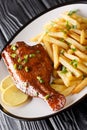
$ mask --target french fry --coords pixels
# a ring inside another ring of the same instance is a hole
[[[49,42],[45,41],[44,43],[46,50],[52,61],[54,61],[53,56],[53,54],[51,46]]]
[[[50,37],[48,38],[50,39],[46,39],[48,42],[56,44],[60,47],[65,48],[63,49],[68,49],[68,45],[65,43],[57,39]]]
[[[69,37],[68,36],[65,40],[69,43],[70,43],[76,47],[80,50],[84,52],[86,50],[85,47],[80,44],[78,44],[80,43],[75,40]]]
[[[69,49],[68,49],[67,53],[72,55],[73,54],[73,50]]]
[[[46,35],[46,34],[45,30],[40,36],[41,37],[39,37],[37,42],[40,43],[45,35]]]
[[[59,60],[61,64],[65,66],[65,67],[69,69],[69,71],[73,73],[76,77],[80,77],[82,74],[79,70],[76,69],[63,57],[64,58],[60,57]]]
[[[80,35],[81,35],[81,30],[77,29],[71,29],[71,31]]]
[[[51,87],[57,91],[60,92],[65,90],[66,88],[66,86],[64,85],[55,84],[51,84]]]
[[[68,95],[72,94],[72,90],[76,87],[74,86],[72,86],[67,88],[63,91],[61,91],[61,95],[62,94],[65,96],[70,96]]]
[[[81,30],[77,29],[71,29],[71,31],[77,33],[79,35],[81,35]],[[85,35],[85,38],[87,38],[87,35]],[[85,31],[85,33],[86,33],[86,32]]]
[[[52,28],[54,31],[55,27],[59,26],[58,25],[56,19],[52,21],[50,21],[43,26],[44,31],[48,30],[49,32]]]
[[[58,78],[53,80],[53,83],[61,85],[65,84],[64,83],[62,79],[58,77]],[[58,75],[58,74],[57,73],[57,75]]]
[[[83,79],[85,80],[81,80],[83,81],[73,89],[72,93],[74,94],[79,92],[83,89],[84,89],[87,84],[87,78]]]
[[[76,13],[71,16],[71,17],[76,20],[81,24],[83,21],[81,17],[79,17]]]
[[[87,61],[87,55],[84,53],[78,50],[77,50],[73,53],[77,54],[75,55],[82,59],[86,61]]]
[[[78,78],[75,78],[75,79],[71,81],[71,85],[69,86],[75,86],[75,87],[79,84],[81,83],[82,79],[82,77]]]
[[[70,71],[69,70],[66,74],[66,77],[70,80],[68,81],[74,80],[74,77]]]
[[[53,37],[66,38],[66,34],[62,32],[50,32],[47,34]]]
[[[83,30],[85,30],[87,28],[87,24],[83,23],[81,23],[80,29]]]
[[[65,52],[64,55],[66,57],[72,60],[76,59],[77,61],[81,61],[80,60],[77,56],[70,54],[69,54]]]
[[[85,31],[83,30],[81,31],[80,42],[82,44],[84,44],[85,40]]]
[[[87,62],[86,61],[82,61],[82,63],[86,66],[87,66]]]
[[[62,16],[65,20],[70,22],[72,25],[76,25],[78,29],[79,27],[80,29],[80,25],[76,20],[65,14],[62,15]]]
[[[65,85],[65,86],[69,87],[70,85],[70,81],[68,77],[67,78],[66,74],[62,73],[61,71],[57,71],[59,76],[60,76],[63,81]]]
[[[87,74],[87,67],[81,63],[78,63],[78,64],[77,68],[86,74]]]
[[[59,49],[58,45],[54,44],[52,46],[53,50],[53,54],[54,64],[54,69],[57,69],[59,65]]]
[[[80,23],[84,23],[82,22],[87,23],[87,18],[86,18],[75,13],[73,16],[73,18],[77,19]]]
[[[73,32],[72,32],[68,34],[70,35],[68,36],[70,36],[77,41],[80,42],[80,36],[77,34]]]

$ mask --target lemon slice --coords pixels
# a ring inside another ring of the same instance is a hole
[[[3,102],[8,105],[12,106],[16,106],[21,104],[25,102],[28,98],[28,95],[27,95],[18,89],[15,85],[11,85],[10,87],[6,88],[3,92],[1,96]]]
[[[1,92],[2,92],[11,85],[15,83],[13,81],[11,77],[12,76],[8,76],[4,78],[1,82],[0,88]]]

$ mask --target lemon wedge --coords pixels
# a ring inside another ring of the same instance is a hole
[[[3,102],[8,105],[12,106],[16,106],[21,104],[25,102],[28,98],[28,95],[27,95],[21,91],[20,91],[14,84],[6,88],[3,92],[1,96]]]
[[[8,76],[4,78],[1,82],[0,88],[1,92],[2,92],[11,85],[14,84],[14,83],[10,75],[8,75]]]

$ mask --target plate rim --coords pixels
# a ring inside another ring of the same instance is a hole
[[[87,95],[86,93],[81,99],[75,102],[69,106],[65,108],[64,109],[57,112],[53,113],[49,115],[47,115],[40,117],[36,117],[32,118],[24,117],[17,116],[11,113],[6,110],[5,109],[0,103],[0,111],[6,115],[7,116],[11,118],[12,118],[25,121],[34,121],[41,120],[53,117],[54,116],[59,114],[60,113],[70,109],[71,108],[73,108],[71,107],[77,104],[83,100]],[[86,0],[82,0],[78,2],[73,1],[75,2],[68,2],[60,4],[50,8],[51,9],[48,9],[44,11],[37,15],[27,22],[24,26],[20,27],[20,28],[11,38],[7,43],[5,47],[4,48],[9,44],[10,44],[13,39],[26,27],[35,20],[41,16],[51,11],[60,7],[65,7],[63,6],[74,4],[72,5],[77,4],[87,4],[87,1]],[[2,52],[4,50],[3,48]]]

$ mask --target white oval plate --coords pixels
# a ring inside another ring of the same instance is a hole
[[[34,36],[41,32],[42,30],[42,26],[50,20],[52,20],[58,17],[61,17],[60,13],[70,10],[74,10],[79,9],[82,15],[86,17],[87,17],[87,4],[70,4],[72,5],[67,5],[53,9],[50,11],[42,15],[36,19],[32,22],[27,25],[22,31],[18,33],[14,39],[13,39],[11,43],[14,43],[18,41],[24,41],[30,45],[29,39]],[[53,115],[58,113],[60,111],[56,112],[53,112],[46,103],[42,100],[37,98],[32,98],[34,99],[30,102],[27,102],[27,103],[17,107],[10,107],[6,106],[1,100],[1,105],[0,107],[2,111],[8,115],[21,119],[25,119],[32,120],[45,118]],[[66,100],[66,104],[64,108],[62,110],[70,106],[75,103],[87,94],[87,87],[80,92],[80,93],[68,96]],[[6,75],[7,77],[8,73],[7,69],[2,60],[0,62],[0,82]]]

